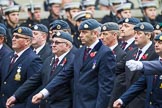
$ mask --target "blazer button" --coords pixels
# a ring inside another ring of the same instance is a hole
[[[2,98],[3,97],[6,95],[2,94]]]
[[[8,82],[4,82],[5,86],[7,83]]]

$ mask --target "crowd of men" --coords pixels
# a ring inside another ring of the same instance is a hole
[[[162,58],[162,15],[157,15],[157,6],[155,0],[142,0],[141,3],[140,8],[143,14],[143,19],[132,17],[131,10],[134,6],[132,2],[125,0],[102,0],[96,1],[90,0],[86,0],[79,2],[73,2],[65,3],[63,7],[61,0],[47,0],[47,4],[48,6],[46,10],[50,13],[48,19],[41,19],[41,5],[37,4],[31,4],[27,5],[27,10],[29,16],[25,22],[19,23],[19,12],[23,9],[13,1],[12,5],[10,0],[5,0],[2,2],[0,1],[1,8],[0,25],[0,108],[162,108],[162,74],[161,76],[162,68],[161,64]],[[98,9],[110,11],[110,15],[106,15],[98,22],[94,17],[94,11],[95,11],[97,1],[98,3]],[[66,15],[66,20],[60,14],[63,9]]]

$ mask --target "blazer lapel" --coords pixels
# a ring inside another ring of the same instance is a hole
[[[96,55],[101,46],[103,45],[101,41],[100,40],[92,50],[85,61],[83,63],[83,68],[86,64],[87,66],[87,62],[88,64],[90,60],[91,61]]]

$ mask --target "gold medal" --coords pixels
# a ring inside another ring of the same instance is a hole
[[[162,83],[161,83],[159,88],[162,88]]]
[[[20,75],[21,71],[21,67],[18,67],[17,72],[14,78],[14,80],[19,81],[21,80],[21,73]]]

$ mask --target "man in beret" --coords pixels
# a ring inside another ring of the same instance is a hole
[[[7,28],[7,32],[9,36],[7,36],[7,45],[10,47],[12,47],[12,34],[13,36],[12,31],[18,26],[19,20],[19,16],[20,6],[16,5],[12,6],[10,6],[6,8],[5,9],[4,11],[6,19],[5,24]]]
[[[2,62],[2,58],[6,55],[7,55],[13,51],[5,44],[6,42],[6,31],[0,24],[0,62]]]
[[[43,66],[43,67],[39,72],[35,74],[30,78],[14,93],[12,97],[9,98],[6,104],[7,106],[7,108],[9,108],[16,102],[20,100],[22,101],[24,100],[38,88],[41,86],[45,87],[53,78],[57,77],[58,74],[69,66],[72,62],[74,58],[74,56],[72,52],[71,53],[72,45],[72,38],[69,33],[62,32],[60,31],[53,35],[52,44],[52,49],[53,55],[47,58],[44,63]],[[70,82],[69,82],[60,86],[60,88],[54,92],[52,92],[48,99],[45,99],[45,106],[42,106],[42,101],[40,107],[43,108],[72,108],[72,96]]]
[[[98,37],[100,33],[100,25],[96,20],[92,19],[89,19],[82,22],[79,28],[81,41],[85,46],[79,49],[75,56],[73,64],[71,65],[63,71],[58,74],[46,87],[33,97],[32,101],[33,103],[37,103],[41,101],[41,99],[48,97],[48,96],[56,91],[56,90],[61,89],[60,85],[68,83],[73,77],[74,79],[74,83],[73,104],[73,108],[107,108],[110,97],[111,92],[112,90],[114,77],[115,67],[115,58],[112,52],[107,46],[103,45],[101,41],[98,38]]]
[[[120,23],[122,23],[122,25],[120,29],[121,33],[120,34],[121,39],[122,37],[121,41],[122,40],[121,44],[121,48],[126,52],[130,51],[137,46],[134,44],[134,39],[135,41],[134,37],[135,33],[134,35],[134,29],[133,29],[135,25],[139,23],[141,21],[139,19],[132,17],[133,18],[128,18],[122,19]]]
[[[39,55],[43,62],[44,62],[46,58],[50,56],[52,53],[52,51],[49,44],[47,43],[48,33],[48,29],[45,25],[41,24],[35,24],[37,25],[33,25],[31,28],[33,33],[32,46],[34,52]]]
[[[112,22],[108,22],[108,23],[103,24],[101,28],[101,34],[100,39],[102,40],[103,44],[109,47],[113,52],[116,57],[117,66],[116,67],[116,72],[115,70],[116,77],[114,83],[113,91],[112,92],[110,101],[109,106],[111,108],[113,104],[114,101],[119,98],[119,97],[125,90],[125,85],[124,87],[125,80],[124,75],[125,77],[125,64],[126,52],[123,51],[118,43],[119,29],[119,27],[117,23]]]
[[[160,34],[162,33],[161,29],[160,31],[161,28],[160,23],[156,23],[152,26],[154,26],[153,36],[154,35],[153,37],[155,37]]]
[[[32,39],[32,30],[26,27],[17,27],[13,32],[12,47],[14,51],[5,56],[2,60],[0,68],[0,79],[1,83],[0,88],[0,108],[6,108],[6,106],[5,104],[7,100],[7,98],[9,98],[31,75],[37,72],[41,69],[42,65],[41,59],[34,53],[30,47]],[[26,102],[16,105],[12,108],[27,108],[28,103],[30,104],[31,102],[27,102],[26,100]]]
[[[155,52],[154,49],[154,45],[152,41],[153,35],[153,33],[152,33],[154,29],[152,25],[150,23],[144,22],[140,22],[142,23],[138,23],[134,28],[135,32],[135,44],[137,47],[132,50],[128,53],[127,52],[126,61],[134,59],[133,60],[139,61],[154,60],[158,58],[158,56]],[[126,86],[127,90],[134,82],[136,82],[141,75],[141,73],[139,72],[131,72],[130,69],[126,68],[128,67],[126,65],[125,70],[126,75],[125,76]],[[128,107],[131,108],[136,108],[137,103],[138,104],[138,108],[143,108],[145,104],[144,103],[146,98],[145,94],[147,93],[143,92],[142,92],[128,104]]]
[[[145,107],[142,108],[161,108],[162,106],[162,104],[161,99],[162,101],[161,92],[162,86],[161,65],[162,52],[162,34],[160,34],[156,36],[154,40],[155,40],[155,52],[159,55],[159,59],[152,61],[136,61],[132,60],[128,61],[127,62],[126,64],[130,70],[134,72],[135,71],[140,70],[140,72],[144,74],[119,98],[121,99],[116,100],[114,103],[114,108],[120,108],[123,106],[125,106],[131,102],[131,100],[135,98],[140,94],[146,89],[146,94]]]
[[[59,31],[63,31],[68,33],[71,34],[71,29],[67,22],[62,20],[56,20],[51,23],[50,32],[51,33],[50,36],[50,40],[52,40],[52,35]],[[75,53],[77,50],[76,46],[74,44],[74,39],[73,42],[73,46],[72,51],[75,55]],[[72,35],[70,36],[74,38]]]

